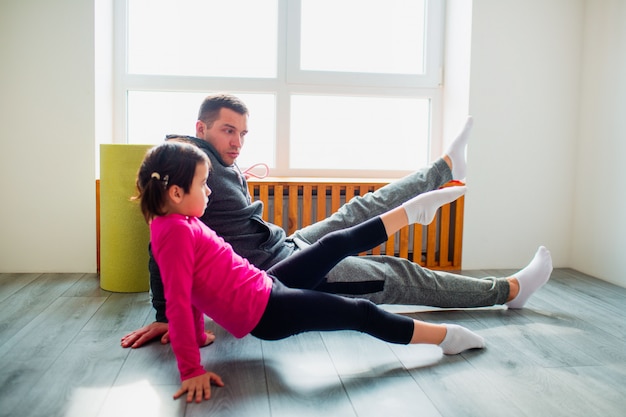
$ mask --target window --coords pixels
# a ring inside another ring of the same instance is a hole
[[[443,0],[115,0],[115,62],[115,135],[121,143],[159,143],[169,133],[193,135],[198,108],[203,98],[213,92],[226,91],[239,96],[250,108],[249,133],[238,164],[244,168],[258,162],[269,164],[273,176],[332,176],[391,177],[403,175],[425,164],[440,153],[441,74],[443,23]]]

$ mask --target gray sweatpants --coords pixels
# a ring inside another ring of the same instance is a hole
[[[473,278],[447,272],[429,270],[406,259],[383,255],[369,255],[367,256],[352,256],[340,262],[328,275],[326,284],[320,288],[336,293],[365,298],[379,304],[403,304],[453,308],[488,306],[505,303],[509,293],[509,284],[505,278]],[[446,162],[439,158],[434,164],[390,184],[372,193],[353,198],[328,218],[295,232],[292,237],[310,244],[332,231],[349,227],[390,210],[418,194],[436,189],[453,178]]]

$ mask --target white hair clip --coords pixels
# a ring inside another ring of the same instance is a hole
[[[164,189],[165,188],[167,188],[169,180],[169,175],[165,175],[162,180],[160,175],[158,172],[154,172],[151,174],[151,178],[159,181],[162,181]]]

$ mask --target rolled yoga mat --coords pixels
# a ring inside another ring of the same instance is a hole
[[[148,251],[149,229],[141,213],[138,201],[131,201],[131,197],[136,195],[135,181],[137,172],[146,153],[153,145],[107,144],[101,144],[100,149],[100,284],[102,289],[114,292],[144,292],[149,290]]]

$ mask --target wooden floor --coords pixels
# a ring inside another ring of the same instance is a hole
[[[569,269],[557,269],[549,283],[534,296],[524,310],[510,311],[500,308],[453,311],[419,311],[415,316],[431,322],[457,322],[486,337],[487,349],[443,357],[436,346],[395,346],[352,332],[310,333],[275,342],[263,342],[250,336],[238,341],[210,322],[219,339],[211,346],[201,350],[205,367],[223,376],[227,386],[213,389],[213,399],[200,405],[171,400],[178,386],[178,372],[170,347],[156,342],[137,350],[122,349],[118,342],[125,333],[152,321],[153,315],[147,293],[119,294],[100,291],[96,274],[0,274],[0,415],[13,417],[42,416],[118,417],[161,416],[360,416],[626,416],[626,290]],[[513,271],[472,271],[472,276],[503,275]]]

